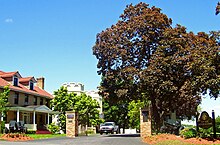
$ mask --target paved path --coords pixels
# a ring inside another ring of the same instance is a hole
[[[14,142],[4,141],[0,141],[0,145],[148,145],[144,143],[142,143],[140,138],[138,134],[132,134],[130,135],[105,135],[101,136],[101,135],[88,136],[84,136],[73,138],[62,137],[49,139],[36,140],[32,141],[22,142]]]

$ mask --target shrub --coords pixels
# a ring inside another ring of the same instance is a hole
[[[212,130],[212,126],[211,128],[205,129],[200,128],[199,131],[198,135],[199,133],[199,137],[203,138],[207,138],[211,137]]]
[[[193,128],[186,128],[182,130],[181,129],[180,136],[186,138],[184,139],[196,137],[197,133],[195,129]]]
[[[86,130],[85,133],[88,134],[93,134],[96,133],[92,130]]]
[[[216,132],[220,132],[220,116],[219,116],[215,119],[216,125]]]
[[[27,133],[25,134],[36,134],[36,130],[27,130]]]
[[[48,127],[49,131],[53,134],[57,134],[55,133],[59,132],[60,128],[59,130],[59,126],[55,125],[55,123],[52,123],[48,125]]]

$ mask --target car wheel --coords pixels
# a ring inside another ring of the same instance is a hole
[[[100,132],[100,136],[101,135],[104,133]]]

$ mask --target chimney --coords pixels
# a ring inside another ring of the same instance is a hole
[[[42,89],[44,90],[44,82],[45,78],[43,77],[39,77],[41,78],[37,78],[37,86]]]

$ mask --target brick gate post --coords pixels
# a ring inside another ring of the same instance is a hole
[[[145,107],[140,109],[140,132],[141,138],[143,138],[147,136],[151,136],[152,134],[151,118],[151,110],[150,105],[149,105]]]
[[[69,137],[74,137],[78,136],[78,117],[77,112],[71,111],[66,111],[66,136]]]

